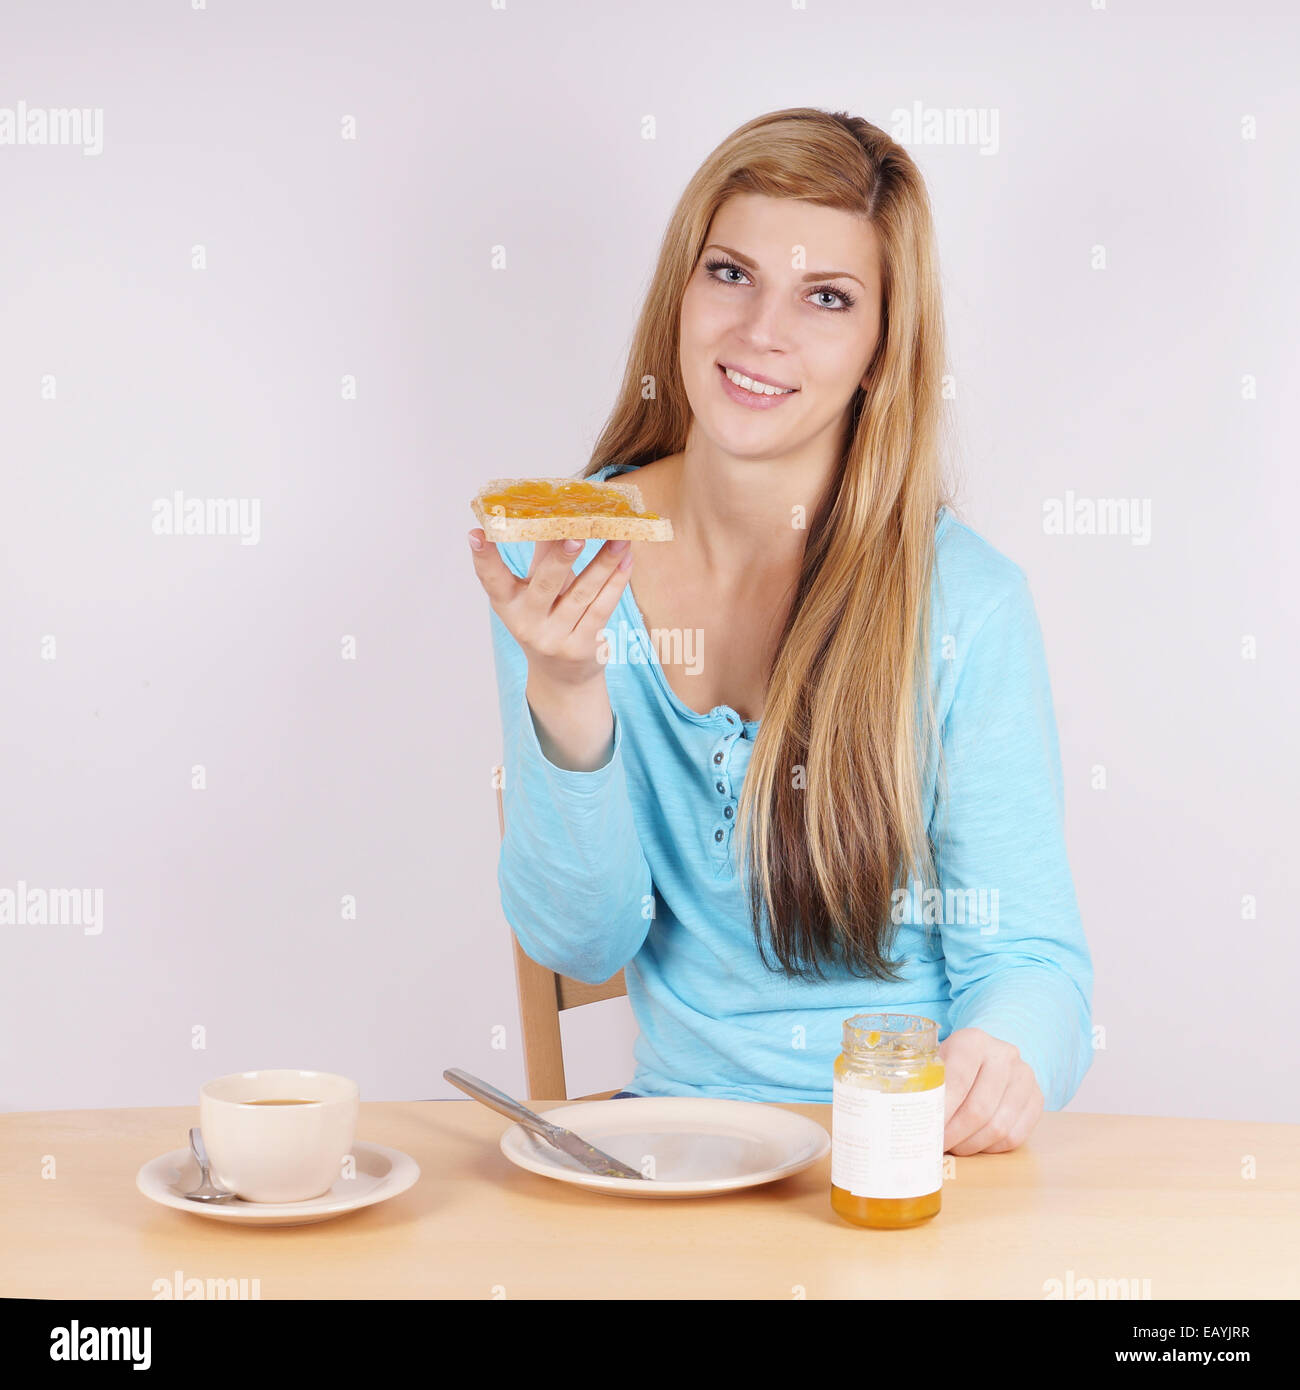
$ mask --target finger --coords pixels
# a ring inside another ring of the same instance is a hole
[[[945,1070],[945,1130],[953,1115],[964,1101],[976,1079],[979,1069],[979,1056],[972,1049],[958,1046],[951,1049],[946,1042],[939,1047]]]
[[[527,578],[527,587],[520,600],[523,611],[536,622],[549,615],[555,601],[572,573],[573,561],[584,545],[580,539],[536,541]]]
[[[587,609],[630,548],[629,541],[607,541],[590,561],[562,591],[552,611],[555,618],[572,631],[582,619]]]
[[[482,544],[482,549],[475,550],[471,542],[471,553],[476,574],[494,607],[510,602],[524,587],[523,582],[509,570],[502,559],[495,543],[487,541],[482,528],[473,528],[468,534],[471,540],[478,539]]]
[[[954,1112],[945,1127],[945,1150],[962,1153],[961,1145],[987,1124],[1000,1107],[1007,1092],[1011,1069],[1010,1060],[993,1053],[982,1057],[977,1075],[965,1098]]]
[[[629,546],[589,604],[573,631],[574,638],[584,642],[595,641],[617,605],[630,579],[633,552]]]
[[[1042,1112],[1042,1096],[1027,1067],[1023,1068],[1027,1076],[1023,1079],[1014,1075],[995,1113],[987,1122],[952,1150],[959,1156],[983,1152],[1007,1152],[1017,1147],[1027,1139]]]
[[[557,567],[562,572],[571,567],[573,559],[582,549],[584,542],[575,538],[542,540],[534,542],[530,565],[526,578],[531,581],[538,572],[549,566]]]
[[[1012,1151],[1026,1142],[1042,1115],[1044,1104],[1041,1093],[1035,1084],[1025,1095],[1019,1097],[1018,1106],[1007,1105],[1008,1113],[992,1122],[983,1130],[972,1136],[966,1143],[980,1146],[975,1151],[992,1153]]]
[[[561,589],[559,597],[562,598],[570,592],[573,585],[581,575],[586,575],[591,571],[593,578],[601,572],[592,568],[599,563],[612,570],[617,564],[623,552],[615,548],[622,546],[624,551],[630,547],[631,541],[607,540],[602,545],[593,558],[582,571],[570,570]],[[600,585],[596,585],[592,591],[592,596]]]

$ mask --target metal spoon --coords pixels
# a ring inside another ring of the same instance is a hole
[[[209,1173],[209,1159],[198,1127],[192,1127],[189,1131],[190,1147],[199,1165],[201,1181],[200,1187],[182,1195],[193,1201],[218,1203],[232,1200],[237,1194],[217,1187],[211,1181]]]

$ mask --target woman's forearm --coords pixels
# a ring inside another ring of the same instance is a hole
[[[569,978],[595,983],[608,979],[636,955],[652,923],[654,898],[650,870],[640,843],[619,749],[621,739],[602,674],[597,690],[585,684],[556,689],[532,680],[523,651],[494,613],[491,619],[502,717],[504,779],[502,786],[505,831],[497,871],[503,912],[528,956]]]
[[[613,715],[603,671],[597,680],[578,685],[553,685],[530,671],[525,691],[541,750],[554,766],[571,771],[594,771],[608,763],[613,750]]]

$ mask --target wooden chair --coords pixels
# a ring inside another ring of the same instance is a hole
[[[626,984],[623,970],[599,984],[585,983],[556,973],[528,957],[512,931],[518,998],[524,1046],[527,1090],[530,1099],[569,1099],[566,1086],[559,1015],[561,1011],[626,995]],[[504,770],[498,766],[496,795],[500,836],[505,834],[504,807],[500,784]],[[611,1098],[621,1087],[609,1090],[573,1099],[592,1100]]]

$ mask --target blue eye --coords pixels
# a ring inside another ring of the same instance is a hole
[[[843,312],[853,307],[856,298],[846,291],[830,285],[823,285],[812,289],[809,294],[830,296],[841,301],[841,305],[828,305],[824,304],[817,306],[831,312]],[[738,275],[747,276],[747,272],[730,260],[721,258],[714,258],[705,261],[705,269],[717,279],[716,272],[722,270],[735,271]],[[733,280],[723,280],[719,279],[719,283],[735,285],[740,282]]]
[[[719,270],[730,270],[742,275],[744,274],[743,270],[732,262],[719,259],[714,259],[706,262],[706,270],[711,273],[715,273]],[[725,281],[722,283],[737,283],[733,281]]]
[[[843,301],[842,308],[848,308],[852,306],[853,301],[845,292],[827,287],[823,287],[813,291],[814,294],[830,296],[834,298],[838,298]],[[819,306],[837,311],[839,306],[829,305]]]

